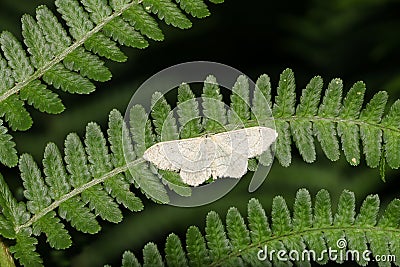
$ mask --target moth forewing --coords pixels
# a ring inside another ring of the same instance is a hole
[[[267,127],[258,126],[248,128],[230,131],[213,135],[207,135],[200,137],[162,142],[156,144],[145,151],[143,158],[152,163],[160,169],[179,172],[183,182],[189,185],[196,186],[201,184],[207,180],[211,175],[214,179],[223,177],[240,178],[247,172],[248,159],[258,156],[268,149],[277,138],[277,131]]]

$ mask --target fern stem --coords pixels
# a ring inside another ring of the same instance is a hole
[[[61,198],[53,202],[43,210],[31,217],[31,219],[24,224],[20,225],[15,228],[16,232],[19,232],[21,229],[29,227],[35,222],[48,213],[56,208],[62,203],[75,196],[81,193],[91,187],[95,185],[103,182],[107,179],[116,175],[120,173],[125,172],[132,166],[139,164],[145,161],[142,157],[136,160],[129,163],[122,167],[116,168],[99,178],[94,179],[80,187],[76,188]],[[371,127],[375,127],[384,130],[388,130],[400,133],[400,129],[392,128],[384,126],[380,124],[372,123],[357,120],[334,118],[324,118],[316,116],[310,117],[305,117],[292,116],[288,117],[276,118],[271,118],[271,120],[276,121],[276,120],[285,121],[289,122],[292,121],[304,120],[313,122],[318,121],[327,121],[335,123],[344,122],[350,122],[359,125],[367,125]],[[249,121],[250,124],[253,121]],[[331,229],[336,229],[334,228],[328,228]]]
[[[21,90],[27,85],[31,82],[41,77],[49,70],[64,59],[65,57],[79,47],[84,44],[84,42],[88,39],[93,35],[101,30],[108,23],[115,18],[121,16],[124,11],[128,9],[135,4],[139,4],[144,0],[137,0],[139,1],[134,1],[126,5],[121,9],[113,13],[107,17],[81,38],[73,43],[63,51],[42,67],[38,69],[31,75],[25,80],[16,84],[10,89],[4,92],[0,97],[0,102],[2,102],[12,95],[17,93]]]
[[[295,116],[285,117],[272,117],[268,120],[271,121],[286,121],[284,122],[298,121],[302,120],[311,122],[322,121],[330,122],[335,123],[344,122],[351,123],[355,124],[359,126],[364,125],[377,128],[381,130],[386,130],[395,132],[400,134],[400,128],[390,127],[385,126],[381,124],[368,122],[359,120],[347,119],[341,119],[340,117],[332,118],[325,118],[317,116],[307,117],[300,117],[293,115]],[[257,121],[253,120],[249,120],[248,122],[249,124],[253,123],[257,123]]]
[[[231,253],[215,262],[213,262],[208,266],[222,266],[224,262],[229,261],[229,259],[237,258],[243,254],[247,251],[254,248],[261,247],[262,245],[266,245],[270,242],[282,240],[286,238],[290,238],[292,237],[296,238],[301,238],[303,235],[313,233],[313,232],[318,233],[334,230],[339,231],[354,230],[367,232],[369,231],[374,233],[378,233],[384,235],[389,232],[393,233],[400,234],[400,229],[385,229],[378,227],[364,227],[357,225],[358,226],[337,227],[333,226],[331,227],[313,228],[305,230],[277,236],[273,236],[262,241],[263,242],[249,244],[246,248],[242,249],[238,252],[234,253]]]
[[[139,158],[121,167],[116,168],[100,177],[101,178],[96,178],[81,186],[73,190],[59,199],[54,201],[48,206],[42,210],[38,213],[31,217],[31,219],[24,224],[20,225],[15,228],[17,234],[21,229],[30,227],[34,223],[51,211],[55,209],[62,203],[80,194],[84,191],[94,186],[103,182],[108,179],[117,175],[124,172],[128,172],[129,168],[146,161],[142,158]]]

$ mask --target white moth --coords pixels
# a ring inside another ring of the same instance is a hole
[[[248,128],[230,131],[213,135],[208,135],[200,137],[178,140],[161,142],[152,146],[145,151],[143,158],[152,163],[160,169],[179,172],[183,182],[192,186],[197,186],[208,180],[211,176],[215,179],[221,177],[241,178],[247,171],[248,159],[258,156],[268,149],[277,138],[277,132],[271,128],[258,126]]]

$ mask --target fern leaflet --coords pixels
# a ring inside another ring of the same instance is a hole
[[[140,211],[143,207],[141,200],[130,191],[130,185],[134,185],[148,197],[158,202],[169,203],[169,196],[164,184],[179,195],[191,196],[191,188],[183,183],[177,173],[158,170],[142,158],[144,151],[155,142],[194,137],[210,132],[219,132],[244,126],[264,125],[272,126],[275,121],[281,147],[275,153],[283,166],[290,164],[291,135],[296,134],[294,141],[304,159],[309,162],[316,155],[313,143],[314,135],[323,144],[339,143],[336,137],[339,133],[343,146],[352,145],[345,149],[348,161],[355,164],[348,156],[358,150],[347,139],[362,141],[368,165],[376,168],[382,153],[389,166],[396,168],[399,150],[394,151],[399,133],[398,118],[399,114],[398,101],[393,105],[387,115],[382,115],[388,97],[385,92],[378,92],[365,107],[361,108],[364,85],[360,82],[355,84],[349,92],[342,107],[341,97],[342,89],[341,80],[335,79],[331,82],[320,105],[319,98],[322,88],[322,78],[314,77],[303,91],[299,106],[294,107],[294,75],[288,68],[281,76],[278,95],[272,110],[275,117],[270,117],[271,87],[268,76],[262,75],[257,81],[257,87],[250,105],[248,80],[243,76],[238,78],[231,100],[231,109],[241,114],[234,121],[240,124],[232,125],[232,113],[227,112],[214,77],[209,76],[204,84],[201,104],[197,101],[188,84],[181,85],[178,90],[177,119],[173,114],[171,107],[161,93],[155,93],[152,99],[153,108],[149,118],[142,105],[133,106],[129,112],[129,125],[125,124],[122,116],[116,109],[110,112],[107,139],[97,123],[88,123],[83,143],[77,134],[71,133],[66,137],[63,154],[53,142],[47,145],[44,154],[42,171],[30,155],[24,154],[18,159],[26,202],[18,202],[13,196],[5,181],[0,176],[0,233],[4,238],[16,240],[16,245],[10,249],[23,265],[32,266],[41,265],[41,259],[35,251],[37,240],[33,235],[45,234],[51,247],[63,250],[71,245],[70,236],[60,218],[65,219],[76,229],[85,233],[96,234],[101,228],[97,218],[117,223],[123,219],[119,204],[133,211]],[[211,254],[199,243],[202,239],[196,230],[189,230],[188,235],[196,237],[188,243],[188,253],[194,257],[188,262],[199,265],[224,259],[233,244],[237,251],[242,251],[249,240],[260,240],[252,234],[245,234],[241,218],[237,213],[231,213],[232,218],[237,224],[229,225],[227,236],[222,225],[217,219],[210,219],[209,232],[206,239],[213,250]],[[375,226],[367,215],[354,220],[353,195],[344,192],[342,204],[334,218],[329,213],[330,202],[325,198],[316,203],[314,211],[318,228],[348,225],[368,223]],[[266,235],[271,231],[280,235],[287,235],[294,229],[300,231],[310,225],[310,221],[296,215],[292,219],[283,199],[277,197],[273,214],[272,230],[260,228],[260,216],[253,219],[260,234]],[[274,239],[268,244],[276,250],[284,248],[302,249],[305,244],[296,239],[279,242]],[[296,208],[311,213],[308,195],[301,193]],[[249,159],[257,165],[257,160],[262,164],[271,164],[272,157],[269,151],[257,159]],[[336,240],[343,236],[343,231],[332,231],[325,234],[328,240]],[[318,234],[307,236],[304,242],[315,243],[322,242]],[[171,237],[169,243],[174,244],[170,251],[178,251],[180,246],[176,237]],[[155,246],[149,245],[145,251],[150,255],[155,255]],[[228,260],[232,264],[239,264],[241,260],[233,257]],[[242,259],[250,262],[255,259],[248,253]],[[200,106],[204,113],[208,118],[199,117]],[[331,154],[325,151],[328,157],[339,154],[338,150]],[[230,243],[232,239],[241,239],[240,243]],[[162,262],[159,258],[153,256],[153,261]],[[373,209],[369,206],[367,212],[372,213]],[[217,218],[213,212],[210,217]],[[240,232],[241,236],[233,236]]]
[[[50,9],[42,5],[37,8],[35,18],[25,13],[22,18],[22,31],[24,46],[9,32],[5,31],[0,34],[0,44],[2,52],[0,56],[0,117],[3,117],[13,131],[18,130],[24,131],[30,128],[32,124],[32,119],[25,107],[25,102],[42,112],[53,114],[61,113],[65,108],[57,93],[47,87],[47,85],[70,93],[83,94],[89,94],[95,90],[95,86],[92,81],[99,81],[103,82],[111,79],[111,73],[105,65],[102,57],[118,62],[123,62],[127,60],[126,55],[120,50],[119,45],[123,45],[143,49],[149,45],[144,35],[150,38],[161,41],[164,37],[155,19],[150,13],[150,11],[157,15],[159,19],[178,28],[185,29],[190,28],[192,24],[182,11],[197,17],[205,17],[209,15],[209,11],[203,0],[190,1],[186,0],[180,1],[181,10],[172,0],[152,1],[114,0],[109,2],[104,0],[56,0],[55,4],[67,26],[66,30]],[[10,167],[17,165],[15,144],[11,139],[7,129],[0,119],[0,145],[6,149],[0,149],[0,162]]]
[[[225,226],[218,214],[213,211],[209,212],[206,219],[205,236],[195,225],[188,228],[184,245],[176,234],[171,234],[167,237],[164,253],[164,258],[154,243],[148,243],[143,250],[143,260],[139,261],[132,252],[125,252],[122,261],[122,267],[135,266],[286,266],[296,265],[309,266],[311,262],[316,261],[320,264],[325,264],[330,260],[335,260],[334,256],[328,257],[328,248],[338,251],[343,246],[344,251],[352,251],[351,254],[335,254],[339,263],[341,258],[350,261],[352,257],[346,258],[342,255],[360,255],[354,258],[360,266],[364,266],[368,263],[367,259],[361,256],[364,251],[370,250],[368,257],[372,260],[375,256],[390,255],[396,256],[392,259],[396,266],[400,266],[400,200],[395,199],[388,205],[382,216],[378,217],[380,203],[377,195],[370,195],[364,201],[358,213],[355,212],[355,200],[354,193],[346,190],[340,196],[336,214],[332,214],[331,201],[328,191],[322,190],[317,193],[313,207],[310,194],[307,190],[301,189],[297,192],[292,216],[284,199],[280,196],[273,198],[272,211],[269,220],[259,201],[255,199],[251,199],[248,204],[247,222],[234,206],[227,211]],[[391,266],[390,262],[379,261],[378,266]],[[302,255],[303,251],[314,251],[306,255],[303,260]],[[286,259],[282,261],[279,257]]]

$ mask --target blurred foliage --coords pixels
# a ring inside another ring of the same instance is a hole
[[[254,79],[264,72],[270,75],[272,84],[276,85],[281,71],[288,67],[294,69],[298,90],[304,88],[311,76],[320,75],[327,81],[335,77],[343,78],[346,90],[357,80],[364,80],[368,86],[366,101],[378,90],[388,90],[390,103],[400,97],[400,52],[397,48],[400,44],[400,15],[400,0],[267,1],[258,0],[250,3],[231,0],[219,6],[210,5],[211,17],[201,21],[194,19],[193,28],[187,31],[165,28],[166,41],[159,43],[154,43],[147,50],[123,49],[129,56],[128,62],[120,64],[108,63],[114,76],[110,82],[98,84],[99,89],[90,96],[61,95],[67,109],[62,115],[44,115],[32,110],[35,123],[31,130],[16,135],[18,151],[31,153],[38,162],[42,159],[45,144],[51,140],[60,146],[68,132],[83,133],[86,124],[90,121],[96,121],[105,127],[109,111],[114,107],[124,112],[131,96],[139,85],[156,72],[177,63],[196,60],[216,61],[235,67]],[[135,214],[125,213],[125,220],[119,225],[104,224],[104,229],[100,235],[91,236],[72,231],[73,247],[65,251],[48,251],[48,245],[39,248],[47,266],[100,266],[106,263],[118,265],[123,251],[129,249],[140,255],[142,246],[149,241],[159,242],[160,246],[170,232],[174,232],[183,237],[185,229],[194,224],[203,227],[206,214],[211,208],[224,215],[230,206],[236,206],[243,212],[250,197],[257,197],[265,207],[270,207],[273,196],[282,194],[291,206],[296,190],[305,186],[313,195],[321,188],[328,188],[334,200],[344,188],[354,191],[359,201],[372,193],[379,193],[383,204],[394,198],[399,197],[397,171],[387,172],[387,182],[383,183],[379,178],[379,173],[364,166],[350,167],[344,160],[334,163],[327,161],[320,152],[317,162],[310,165],[296,159],[288,169],[275,164],[262,187],[252,194],[247,192],[248,183],[245,177],[233,191],[217,202],[198,208],[179,208],[159,205],[149,202],[145,204],[145,211]],[[0,30],[8,30],[20,37],[20,18],[23,13],[33,14],[34,8],[43,3],[54,9],[54,1],[2,0],[0,4]],[[16,169],[1,168],[1,172],[16,191],[21,190]]]

